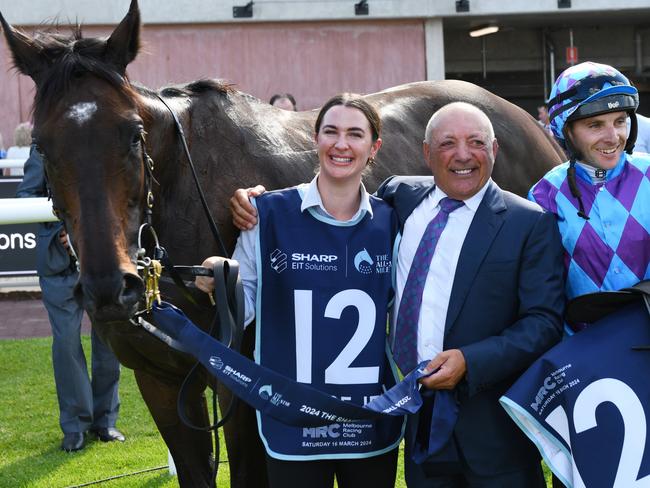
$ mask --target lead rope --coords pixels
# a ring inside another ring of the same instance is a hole
[[[181,419],[188,427],[198,430],[213,431],[215,451],[215,460],[213,468],[213,482],[216,483],[220,454],[220,445],[218,435],[218,428],[224,425],[230,417],[237,403],[237,398],[233,397],[223,417],[219,421],[216,386],[214,390],[212,399],[213,409],[213,424],[207,427],[196,426],[187,419],[184,412],[184,398],[187,385],[191,382],[200,363],[196,362],[185,379],[179,391],[178,404],[178,412]],[[218,245],[220,254],[225,257],[229,257],[221,235],[211,213],[196,171],[182,126],[176,114],[160,95],[156,93],[156,96],[171,114],[182,143],[202,205],[212,233]],[[180,277],[164,248],[160,247],[156,241],[156,254],[154,258],[161,261],[164,267],[185,298],[191,303],[196,304],[184,282]],[[142,138],[143,157],[147,174],[147,206],[145,210],[146,222],[142,227],[148,225],[153,233],[151,221],[153,202],[153,194],[150,187],[151,180],[155,181],[153,174],[153,162],[146,152],[146,148],[143,133]],[[228,347],[235,346],[238,351],[241,337],[232,331]],[[217,314],[209,332],[211,336],[215,335],[219,316],[224,313],[217,306]],[[140,315],[139,321],[144,328],[151,329],[156,327],[146,322]],[[243,297],[239,298],[239,306],[243,308]],[[231,325],[229,329],[241,332],[241,330]],[[155,279],[150,281],[157,285],[159,280]],[[220,320],[222,328],[225,324]],[[241,321],[243,325],[243,311]],[[229,321],[229,325],[234,323]],[[215,273],[215,282],[217,277]]]

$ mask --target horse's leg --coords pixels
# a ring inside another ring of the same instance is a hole
[[[154,376],[141,370],[135,370],[135,375],[139,389],[162,436],[172,455],[177,470],[179,485],[183,487],[202,488],[211,488],[215,486],[212,478],[212,467],[213,463],[211,438],[210,433],[191,429],[181,422],[177,410],[177,397],[180,386],[161,381]],[[208,425],[209,420],[205,398],[202,392],[193,392],[187,396],[186,415],[195,425]]]
[[[266,454],[259,436],[255,412],[256,411],[240,400],[230,418],[224,426],[224,433],[228,454],[231,484],[231,488],[268,488],[266,465]],[[245,330],[242,346],[242,353],[251,358],[254,342],[254,327],[250,326]],[[218,389],[222,413],[228,406],[233,395],[224,387],[219,385]]]

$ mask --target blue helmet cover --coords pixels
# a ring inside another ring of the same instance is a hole
[[[619,111],[635,111],[638,106],[638,91],[623,74],[611,66],[592,62],[584,62],[568,68],[560,74],[553,86],[549,101],[550,127],[556,139],[563,143],[565,138],[564,130],[567,121],[603,113]],[[588,105],[609,96],[612,103],[598,104],[598,109],[591,114],[587,110],[585,115],[580,115]]]

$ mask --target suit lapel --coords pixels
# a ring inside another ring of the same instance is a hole
[[[506,206],[500,189],[494,182],[490,181],[483,199],[477,210],[464,241],[459,258],[449,303],[445,327],[445,336],[454,323],[462,307],[476,275],[504,220],[505,216]]]

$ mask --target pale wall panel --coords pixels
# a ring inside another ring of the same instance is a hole
[[[235,25],[231,24],[144,26],[142,31],[143,51],[128,68],[129,78],[152,88],[174,83],[183,83],[203,77],[222,78],[235,83],[239,89],[267,101],[273,93],[287,91],[295,95],[300,109],[316,108],[330,96],[341,91],[369,93],[403,83],[425,79],[424,29],[421,20],[400,20],[395,21],[339,22],[314,22]],[[7,145],[16,125],[28,115],[33,97],[31,80],[22,77],[19,97],[17,75],[9,71],[8,52],[3,38],[0,53],[0,95],[4,116],[0,121],[0,129]],[[110,33],[111,27],[86,26],[84,36],[103,36]]]

